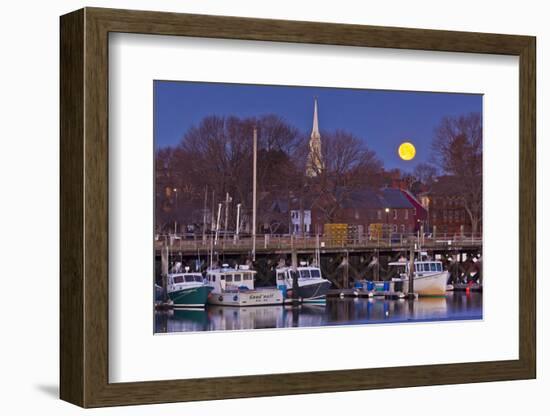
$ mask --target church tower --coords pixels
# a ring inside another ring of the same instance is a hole
[[[319,130],[318,115],[318,109],[317,98],[315,98],[314,104],[313,125],[311,134],[309,142],[309,151],[307,160],[306,171],[306,175],[311,178],[311,177],[315,177],[320,173],[321,173],[324,167],[321,150],[321,138]]]

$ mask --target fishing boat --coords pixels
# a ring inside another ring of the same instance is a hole
[[[443,269],[442,261],[424,260],[419,261],[414,261],[413,286],[414,292],[421,296],[445,296],[447,289],[447,284],[449,276],[449,272]],[[403,292],[407,295],[409,287],[409,262],[403,259],[397,262],[390,262],[388,266],[393,266],[398,267],[399,278],[392,280],[403,282]]]
[[[185,271],[181,271],[181,263],[177,263],[174,267],[173,271],[167,275],[167,293],[169,298],[173,303],[174,308],[204,307],[207,301],[209,295],[213,288],[206,284],[201,273],[197,272],[189,272],[189,267],[185,267]]]
[[[303,302],[317,302],[325,300],[326,296],[331,284],[328,280],[323,278],[319,267],[309,266],[303,262],[296,268],[298,297]],[[276,269],[276,281],[277,287],[285,292],[287,298],[293,298],[293,279],[294,273],[293,268],[284,266]]]
[[[213,289],[208,299],[208,303],[215,305],[232,306],[252,306],[279,305],[283,303],[283,296],[281,290],[274,288],[255,288],[255,281],[256,271],[245,265],[238,266],[234,268],[230,268],[226,263],[221,268],[211,269],[207,270],[206,279],[208,285]]]

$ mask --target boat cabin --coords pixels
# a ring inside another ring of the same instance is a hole
[[[247,266],[240,266],[237,268],[222,267],[221,269],[216,269],[208,270],[206,276],[207,283],[214,288],[214,291],[218,293],[222,291],[241,290],[243,289],[248,290],[254,290],[254,283],[256,271],[252,270]]]
[[[415,261],[414,264],[415,273],[439,273],[443,272],[443,267],[441,261],[429,261],[423,260],[425,261]],[[400,273],[408,273],[409,269],[409,261],[400,261],[398,262],[390,262],[388,266],[397,266]]]
[[[297,267],[296,271],[300,280],[305,279],[322,279],[321,271],[318,267],[310,266],[304,267]],[[286,282],[291,283],[292,281],[294,270],[290,267],[284,267],[276,270],[276,280],[278,286]]]
[[[168,284],[178,284],[187,283],[198,282],[202,283],[204,281],[203,276],[199,273],[180,273],[176,274],[173,274],[168,276],[169,280]]]

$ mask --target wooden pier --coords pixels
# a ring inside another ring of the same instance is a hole
[[[161,276],[160,264],[162,247],[168,252],[169,263],[177,261],[195,268],[206,269],[210,262],[234,264],[247,264],[254,256],[253,266],[258,273],[257,278],[260,286],[268,286],[273,284],[273,269],[282,261],[318,261],[323,271],[323,276],[332,282],[334,288],[343,289],[352,288],[356,282],[365,280],[376,281],[389,280],[392,276],[388,264],[402,257],[409,258],[411,244],[419,244],[421,250],[436,259],[440,258],[444,265],[451,275],[451,283],[460,282],[465,278],[469,278],[471,272],[480,274],[474,279],[481,281],[481,267],[475,265],[482,252],[482,240],[471,236],[442,236],[427,238],[404,234],[394,239],[375,239],[367,238],[342,240],[308,236],[300,237],[285,235],[258,235],[254,253],[252,257],[253,239],[249,236],[220,236],[216,242],[208,234],[204,239],[194,236],[157,236],[155,240],[156,266],[156,275]],[[459,284],[456,290],[467,290]]]

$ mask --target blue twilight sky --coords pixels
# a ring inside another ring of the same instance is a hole
[[[311,132],[314,96],[318,98],[320,132],[340,129],[349,131],[366,142],[383,162],[386,169],[397,168],[411,172],[417,163],[429,161],[431,142],[434,136],[434,130],[444,116],[453,116],[482,111],[482,94],[439,93],[307,87],[253,85],[218,83],[155,81],[155,148],[176,145],[191,126],[199,124],[202,119],[209,115],[248,117],[274,113],[307,134]],[[412,161],[402,161],[396,152],[399,144],[406,140],[416,145],[417,155]]]

